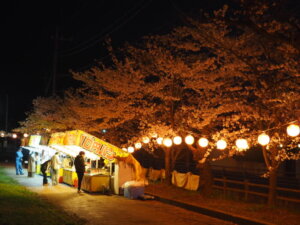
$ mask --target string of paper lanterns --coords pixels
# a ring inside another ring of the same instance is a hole
[[[171,138],[167,138],[157,137],[156,140],[157,144],[167,146],[165,147],[170,147],[174,144],[179,146],[182,142],[182,137],[178,136],[175,136],[172,140]],[[300,133],[300,128],[297,124],[292,124],[287,127],[287,134],[292,137],[297,137]],[[236,148],[237,146],[237,151],[243,151],[249,148],[249,145],[247,140],[242,138],[240,138],[235,141]],[[269,144],[270,142],[270,137],[265,133],[261,133],[258,137],[257,141],[260,145],[265,146]],[[223,139],[219,139],[215,144],[217,149],[222,150],[226,149],[227,147],[227,142]],[[202,137],[198,140],[198,145],[203,148],[206,148],[209,144],[208,138]],[[195,138],[191,135],[187,135],[184,139],[184,140],[187,145],[191,145],[195,143]],[[148,137],[142,137],[142,142],[146,144],[150,142],[150,138]],[[122,149],[130,153],[134,152],[134,147],[128,147],[128,149],[124,148]],[[142,143],[138,142],[134,144],[135,148],[135,149],[139,149],[142,147]],[[300,144],[298,144],[298,147],[300,147]]]

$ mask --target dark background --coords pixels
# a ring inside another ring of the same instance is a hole
[[[25,112],[30,110],[32,106],[32,100],[38,96],[51,96],[52,90],[53,58],[55,50],[55,39],[58,43],[57,54],[57,73],[56,92],[59,96],[65,88],[76,85],[71,78],[69,70],[85,70],[98,60],[109,60],[104,43],[106,37],[111,37],[113,48],[119,48],[126,42],[135,43],[141,40],[142,36],[153,34],[162,34],[169,31],[175,26],[184,23],[183,16],[190,14],[197,14],[200,9],[211,9],[222,5],[224,1],[218,0],[193,1],[167,0],[162,1],[148,0],[134,0],[86,1],[82,0],[64,1],[16,1],[1,2],[1,40],[1,57],[0,66],[1,70],[0,101],[0,130],[5,130],[6,119],[5,115],[8,108],[8,131],[18,126],[17,122],[25,119]],[[58,35],[56,40],[56,30]]]

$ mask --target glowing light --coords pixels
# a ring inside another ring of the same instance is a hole
[[[143,145],[139,142],[137,143],[135,143],[135,147],[136,149],[140,149],[142,146]]]
[[[15,138],[13,139],[17,138],[17,134],[12,134],[12,138]]]
[[[189,135],[185,137],[185,143],[189,145],[192,145],[194,142],[194,137],[191,135]]]
[[[0,137],[4,137],[6,135],[2,132],[0,135],[2,136]]]
[[[29,135],[27,133],[24,133],[23,135],[26,139]]]
[[[143,137],[142,139],[143,143],[145,143],[146,144],[150,142],[150,141],[149,137]]]
[[[122,150],[126,152],[127,152],[127,148],[123,147]]]
[[[152,133],[151,136],[153,138],[157,138],[158,134],[157,136],[157,133]]]
[[[157,137],[157,142],[160,146],[163,142],[163,138],[159,137],[158,139]]]
[[[219,140],[218,142],[217,140],[216,146],[217,144],[217,149],[224,150],[227,146],[227,144],[225,140]]]
[[[248,143],[246,139],[237,139],[235,143],[236,143],[237,148],[240,150],[245,150],[249,148],[249,147]]]
[[[129,153],[133,153],[134,152],[134,148],[130,146],[129,148],[128,146],[128,151]]]
[[[177,136],[173,138],[173,140],[174,144],[179,145],[182,143],[182,138],[179,136]]]
[[[298,148],[300,148],[300,144],[298,144]]]
[[[203,147],[203,148],[208,146],[208,142],[209,144],[208,139],[204,138],[200,138],[198,141],[199,146]]]
[[[164,138],[163,140],[163,144],[167,147],[171,147],[172,145],[172,140],[169,138]]]
[[[287,134],[290,136],[295,137],[299,135],[300,133],[300,129],[298,125],[292,124],[291,126],[290,124],[287,128]]]
[[[270,138],[267,134],[263,133],[264,134],[260,134],[258,137],[258,143],[262,145],[263,146],[267,145],[268,143],[269,145],[270,139]]]

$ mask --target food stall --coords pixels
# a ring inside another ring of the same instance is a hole
[[[52,134],[49,143],[50,147],[56,150],[75,157],[79,154],[80,151],[84,151],[87,159],[87,165],[86,172],[83,178],[82,185],[82,189],[89,192],[104,192],[108,190],[117,194],[119,194],[119,188],[127,181],[134,180],[135,172],[132,166],[126,164],[126,162],[117,162],[116,157],[125,158],[129,156],[130,154],[111,144],[80,130],[73,130],[71,131],[56,133]],[[77,186],[77,176],[74,168],[63,168],[63,182],[73,186]],[[100,168],[99,163],[100,158],[104,162],[104,166]]]
[[[47,145],[48,139],[49,141],[48,137],[39,135],[31,135],[27,138],[23,138],[22,141],[21,145],[22,149],[28,150],[29,151],[28,154],[30,154],[33,152],[35,152],[39,154],[39,158],[37,161],[36,173],[39,174],[40,172],[40,161],[41,155],[43,155],[49,159],[55,154],[56,150],[48,146]],[[62,175],[62,171],[60,171],[61,176]]]

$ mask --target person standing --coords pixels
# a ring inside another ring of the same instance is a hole
[[[23,157],[22,148],[19,148],[16,153],[16,175],[24,175],[22,167],[22,161]]]
[[[50,169],[51,159],[50,161],[50,157],[43,149],[41,156],[41,161],[40,159],[41,167],[40,169],[43,175],[43,185],[48,185],[47,173],[48,173]]]
[[[36,153],[32,152],[29,157],[28,164],[28,170],[27,168],[28,173],[28,177],[34,177],[34,175],[36,171],[36,163],[38,155],[38,154],[39,153],[35,152]]]
[[[51,173],[52,185],[57,185],[59,180],[59,170],[61,166],[61,163],[59,158],[59,154],[57,151],[54,156],[51,159]]]
[[[80,154],[76,156],[74,163],[78,179],[78,193],[81,193],[81,185],[85,170],[85,163],[84,159],[85,153],[84,151],[80,151],[79,153]]]

